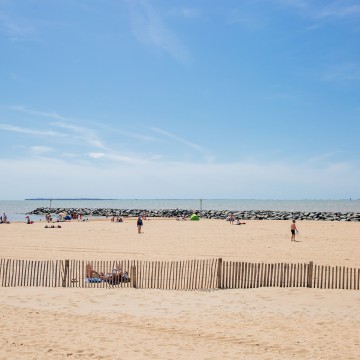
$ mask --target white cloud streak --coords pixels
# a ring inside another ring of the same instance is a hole
[[[54,125],[71,131],[72,133],[68,134],[68,133],[59,132],[51,130],[43,130],[31,129],[23,127],[15,126],[7,124],[0,124],[0,131],[12,132],[14,133],[40,137],[55,137],[62,138],[67,141],[70,139],[72,139],[78,143],[80,139],[80,141],[85,143],[96,148],[108,149],[103,143],[102,141],[98,139],[96,135],[91,130],[83,128],[62,123],[57,123],[52,125]]]
[[[36,136],[50,136],[65,137],[66,135],[61,133],[50,130],[40,130],[30,129],[22,127],[14,126],[6,124],[0,124],[0,130],[22,134],[24,134]]]
[[[112,133],[115,133],[121,135],[125,137],[136,139],[148,142],[156,142],[160,140],[156,138],[156,137],[143,134],[133,131],[127,131],[125,130],[112,127],[105,124],[99,124],[99,127],[108,131]]]
[[[360,65],[352,62],[346,62],[346,63],[335,65],[329,68],[323,73],[322,78],[323,81],[332,82],[356,82],[360,81]]]
[[[125,163],[133,165],[149,163],[149,160],[144,159],[140,157],[134,156],[130,156],[121,154],[113,153],[107,153],[93,152],[88,154],[89,157],[95,159],[102,159],[114,161],[120,163]]]
[[[352,4],[346,5],[339,3],[341,2],[336,1],[323,8],[317,13],[317,17],[320,18],[342,18],[355,17],[360,16],[360,5],[358,4]]]
[[[43,154],[51,152],[55,151],[54,150],[53,148],[46,146],[31,146],[30,149],[33,152],[37,154]]]
[[[130,11],[130,23],[133,34],[138,41],[144,44],[158,47],[173,57],[180,62],[185,63],[189,62],[190,58],[190,55],[187,49],[172,30],[166,26],[161,16],[146,0],[140,1],[133,0],[128,2]]]
[[[2,105],[1,107],[7,109],[27,114],[31,115],[35,115],[52,119],[60,120],[64,120],[65,121],[70,120],[69,118],[65,117],[54,112],[45,112],[26,108],[26,107],[19,105],[14,105],[10,106],[6,105]]]
[[[72,132],[74,137],[80,139],[84,141],[88,144],[95,147],[103,149],[107,149],[107,148],[92,129],[82,127],[66,123],[60,122],[56,122],[52,125],[68,130]]]
[[[320,2],[305,0],[273,0],[274,3],[279,5],[293,8],[299,11],[303,15],[311,19],[316,20],[337,20],[354,17],[360,17],[360,4],[356,1],[333,1],[329,2],[324,6],[319,3]]]
[[[25,23],[27,22],[20,19],[14,19],[7,15],[3,12],[0,12],[0,30],[2,27],[7,37],[12,41],[22,42],[25,41],[39,41],[34,37],[35,33],[35,28],[31,25]]]
[[[47,112],[31,109],[21,105],[1,105],[0,107],[6,109],[31,115],[43,117],[53,120],[60,120],[50,124],[50,125],[70,131],[70,134],[61,133],[52,131],[45,132],[43,135],[48,135],[48,134],[71,138],[72,137],[78,141],[80,140],[88,144],[97,148],[106,149],[107,148],[92,129],[78,126],[67,122],[75,120],[68,117],[66,117],[55,112]],[[26,133],[30,135],[42,135],[42,133],[38,131],[33,131],[28,129],[24,129],[21,131],[22,128],[7,125],[3,130]]]
[[[180,11],[181,14],[186,18],[192,19],[194,18],[198,18],[202,16],[202,12],[198,9],[192,8],[182,8]]]
[[[171,139],[186,145],[199,151],[203,153],[206,153],[206,150],[202,147],[201,146],[194,143],[188,141],[171,133],[161,129],[155,127],[151,127],[150,130],[151,130],[170,139]]]
[[[318,155],[319,156],[314,156],[309,159],[308,160],[309,163],[321,163],[335,157],[335,156],[343,153],[343,151],[335,151],[324,154]]]

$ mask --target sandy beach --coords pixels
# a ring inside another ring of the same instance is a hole
[[[360,303],[360,292],[352,290],[329,290],[298,288],[268,288],[233,290],[192,291],[89,288],[0,288],[1,317],[0,359],[59,359],[68,358],[91,359],[219,359],[358,359],[360,351],[360,316],[358,310]],[[0,226],[0,257],[5,258],[35,260],[60,259],[103,260],[129,259],[166,260],[210,259],[221,257],[225,260],[264,262],[313,262],[322,265],[330,265],[360,267],[359,223],[339,222],[298,222],[299,235],[296,242],[290,242],[290,223],[282,221],[247,221],[246,225],[237,226],[221,220],[202,220],[198,222],[157,219],[145,220],[142,234],[137,234],[135,219],[126,219],[124,223],[112,223],[108,220],[62,223],[61,228],[45,229],[45,221],[32,224],[18,223]]]

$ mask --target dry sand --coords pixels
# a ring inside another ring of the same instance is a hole
[[[0,359],[183,359],[360,359],[360,291],[338,290],[266,288],[237,290],[193,291],[86,288],[0,288]],[[91,221],[87,223],[63,223],[61,229],[44,229],[45,223],[0,225],[0,257],[19,259],[65,259],[102,260],[124,259],[169,260],[207,259],[221,257],[225,260],[277,262],[307,262],[311,260],[318,264],[360,267],[359,223],[327,222],[298,222],[300,234],[296,243],[290,242],[290,223],[281,221],[249,221],[243,226],[232,226],[225,221],[213,220],[196,222],[152,219],[144,223],[144,234],[137,234],[135,219],[128,219],[123,223],[112,223],[108,221]]]

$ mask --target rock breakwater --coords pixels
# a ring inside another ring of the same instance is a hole
[[[98,208],[56,208],[40,207],[28,213],[34,215],[57,214],[66,212],[68,214],[81,214],[85,216],[98,217],[114,216],[129,217],[135,217],[142,215],[151,218],[161,217],[164,218],[189,218],[191,214],[195,213],[206,219],[227,219],[231,213],[234,215],[235,219],[246,220],[293,220],[334,221],[345,221],[360,222],[360,213],[349,212],[345,213],[337,212],[306,212],[292,211],[250,210],[239,211],[225,210],[203,210],[163,209],[156,210],[138,209],[120,209]]]

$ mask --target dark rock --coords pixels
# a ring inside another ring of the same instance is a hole
[[[64,212],[71,214],[82,214],[86,216],[102,216],[100,217],[111,216],[136,217],[140,215],[145,215],[148,217],[165,217],[169,218],[184,217],[190,217],[193,212],[198,213],[202,218],[213,219],[226,219],[233,212],[235,219],[246,220],[280,220],[289,221],[293,219],[298,220],[329,221],[347,221],[360,222],[360,213],[348,212],[350,213],[310,212],[280,211],[258,210],[235,211],[229,210],[206,210],[198,211],[178,209],[159,209],[155,210],[137,209],[111,209],[97,208],[93,209],[85,208],[57,208],[41,207],[28,213],[33,215],[57,214]]]

